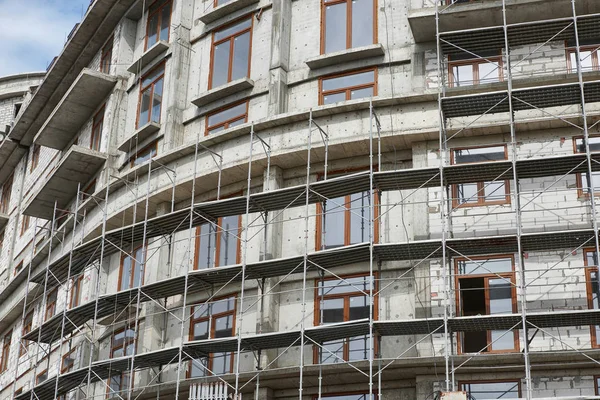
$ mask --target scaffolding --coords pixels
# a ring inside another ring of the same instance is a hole
[[[600,325],[600,309],[565,310],[528,310],[528,291],[539,278],[528,278],[526,266],[528,253],[560,250],[565,252],[548,270],[559,269],[561,262],[589,247],[600,253],[593,175],[600,170],[600,154],[590,151],[590,130],[598,124],[586,104],[600,102],[600,76],[585,73],[578,61],[576,78],[567,83],[544,82],[542,77],[530,86],[513,80],[511,51],[515,46],[532,45],[558,40],[573,40],[580,61],[580,41],[596,36],[599,15],[577,15],[576,0],[571,0],[573,17],[523,23],[508,23],[506,0],[502,0],[503,26],[444,32],[439,27],[446,13],[461,2],[445,5],[435,2],[439,127],[439,165],[401,169],[384,169],[382,145],[391,129],[376,110],[377,99],[368,101],[368,132],[364,132],[369,162],[365,171],[330,177],[329,141],[337,136],[309,113],[306,131],[306,173],[302,184],[280,188],[271,188],[271,138],[250,126],[246,183],[241,195],[222,198],[221,181],[224,156],[196,141],[190,202],[182,207],[174,201],[178,183],[176,171],[151,159],[147,163],[145,174],[125,184],[135,200],[144,204],[142,217],[134,205],[132,223],[108,230],[110,183],[105,188],[103,198],[92,198],[103,215],[100,235],[84,242],[85,213],[80,213],[80,189],[72,213],[69,249],[60,240],[58,257],[53,257],[56,219],[65,213],[55,205],[46,268],[35,275],[29,266],[29,281],[44,289],[23,307],[23,320],[38,300],[46,310],[46,300],[53,289],[71,293],[74,276],[93,275],[94,298],[44,319],[41,311],[38,326],[21,338],[33,366],[31,389],[14,397],[19,400],[55,399],[78,390],[79,398],[111,397],[133,399],[163,395],[204,399],[196,384],[208,382],[219,388],[219,395],[247,396],[253,391],[258,400],[262,379],[276,379],[281,371],[275,367],[278,358],[296,350],[298,365],[285,372],[297,382],[299,400],[313,394],[320,399],[334,381],[327,364],[306,361],[307,354],[325,354],[344,366],[343,372],[360,378],[370,399],[382,397],[383,381],[392,375],[389,370],[445,365],[438,391],[458,391],[456,374],[473,366],[505,365],[508,370],[522,369],[526,400],[534,399],[532,373],[550,360],[570,368],[597,367],[599,355],[588,343],[578,348],[554,333],[552,328]],[[514,272],[519,278],[508,283],[517,291],[518,308],[505,314],[458,316],[454,300],[459,290],[453,260],[465,259],[501,279],[501,275],[491,270],[477,257],[499,254],[515,254]],[[548,191],[558,190],[554,183],[530,195],[522,192],[522,180],[556,177],[555,184],[575,174],[587,176],[588,221],[573,228],[524,231],[523,211]],[[453,185],[482,182],[487,184],[510,181],[510,211],[499,210],[514,219],[513,229],[493,235],[457,235],[452,224],[461,208],[454,203]],[[378,296],[397,282],[417,280],[412,274],[419,268],[431,269],[430,262],[438,263],[441,274],[441,315],[428,311],[424,318],[378,319]],[[581,132],[586,152],[564,155],[520,157],[518,142],[521,112],[534,111]],[[438,194],[440,237],[410,238],[382,243],[377,225],[394,208],[411,207],[419,190]],[[313,325],[308,295],[319,290],[314,278],[334,277],[362,293],[367,300],[368,317],[344,322]],[[510,132],[507,160],[453,165],[448,161],[452,141],[492,116],[503,119]],[[140,265],[142,277],[148,264],[166,250],[168,263],[173,268],[175,245],[181,241],[186,247],[183,274],[147,283],[142,278],[136,286],[103,295],[103,269],[111,256],[122,253]],[[506,81],[474,94],[447,86],[447,56],[465,53],[490,63],[482,54],[501,47],[504,51]],[[261,331],[250,333],[244,331],[244,318],[280,285],[289,280],[300,282],[300,319],[292,329],[273,331]],[[366,226],[367,240],[347,246],[311,251],[312,220],[320,215],[313,205],[326,202],[348,210]],[[213,232],[229,232],[219,220],[238,215],[242,223],[233,235],[240,244],[240,261],[229,265],[203,269],[195,269],[195,244],[202,234],[196,228],[207,224]],[[232,290],[236,296],[235,334],[229,337],[197,339],[188,337],[194,307],[208,306]],[[303,254],[268,258],[268,235],[286,211],[294,208],[303,210],[297,218],[301,226]],[[168,318],[178,323],[179,337],[166,339],[149,351],[142,351],[137,332],[153,317],[164,317],[166,331]],[[76,338],[87,344],[79,365],[37,383],[38,373],[49,370],[50,356],[55,350],[61,363]],[[164,172],[172,183],[171,209],[158,216],[149,216],[153,176]],[[218,174],[216,200],[198,202],[197,182],[203,176],[197,168],[201,155],[213,161]],[[484,331],[505,332],[478,352],[465,354],[456,351],[460,334]],[[350,361],[325,344],[365,336],[364,358]],[[134,332],[131,342],[123,341],[123,356],[102,358],[101,344],[123,328]],[[214,353],[233,353],[231,373],[215,374],[196,360],[210,358]],[[486,355],[498,339],[517,331],[523,351],[493,354],[493,362]],[[415,343],[393,355],[382,353],[384,338],[415,335]],[[567,349],[560,352],[530,351],[530,345],[539,331]],[[338,269],[359,262],[367,279],[365,287],[359,288]],[[366,202],[358,213],[338,199],[363,192]],[[251,241],[263,236],[263,260],[248,260]],[[383,264],[404,261],[396,278],[382,278]],[[385,203],[379,200],[383,192],[401,192],[401,201]],[[191,378],[187,372],[193,362],[207,370],[205,376]],[[127,383],[127,390],[114,391],[110,384],[115,376]],[[257,190],[255,166],[264,168],[263,190]],[[411,356],[430,340],[432,349],[427,355]],[[241,355],[248,354],[255,364],[249,371]],[[166,243],[149,250],[149,243],[161,239]],[[141,371],[147,371],[141,385],[134,384]],[[521,58],[528,58],[543,48],[539,46]],[[554,108],[576,105],[578,112],[566,107],[562,112]],[[177,239],[175,234],[188,231],[187,238]],[[324,178],[315,181],[315,168]],[[204,294],[200,303],[189,299]],[[277,349],[277,356],[264,354]],[[136,248],[143,248],[140,260]]]

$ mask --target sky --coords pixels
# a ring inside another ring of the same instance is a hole
[[[58,55],[62,49],[67,37],[76,22],[80,22],[91,0],[0,0],[0,77],[13,74],[40,71],[45,71],[54,56]]]

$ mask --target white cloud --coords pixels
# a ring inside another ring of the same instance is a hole
[[[52,58],[60,53],[68,34],[76,23],[80,21],[89,4],[89,0],[0,0],[0,50],[2,54],[0,64],[0,76],[12,74],[45,70]]]

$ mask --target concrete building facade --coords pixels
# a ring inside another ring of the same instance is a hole
[[[0,399],[224,399],[299,400],[435,399],[450,391],[461,399],[552,398],[600,399],[599,235],[596,195],[600,157],[600,2],[588,0],[94,0],[47,73],[0,77]]]

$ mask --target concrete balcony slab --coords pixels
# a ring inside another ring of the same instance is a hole
[[[134,149],[136,145],[141,143],[159,131],[161,126],[160,123],[153,122],[149,122],[137,130],[126,140],[118,147],[118,151],[127,152],[131,150],[129,149]]]
[[[247,78],[241,78],[215,88],[208,91],[204,92],[194,99],[193,98],[192,103],[198,107],[204,106],[210,103],[221,99],[244,90],[252,89],[254,87],[254,83],[251,79]]]
[[[385,54],[383,46],[380,44],[372,44],[374,45],[363,46],[332,53],[322,55],[308,59],[306,63],[312,70],[321,68],[341,63],[344,63],[356,60],[381,56]]]
[[[169,43],[165,41],[159,41],[145,51],[140,57],[129,66],[127,70],[132,73],[136,74],[144,70],[153,61],[163,53],[167,51],[170,47]]]
[[[86,68],[82,71],[45,122],[39,132],[34,139],[34,143],[59,150],[64,150],[73,139],[84,124],[89,120],[111,91],[117,82],[117,78],[100,72],[91,70]]]
[[[1,186],[14,171],[21,159],[27,152],[27,148],[19,145],[17,142],[7,138],[0,143],[0,184]]]
[[[52,172],[40,190],[35,194],[26,207],[23,214],[45,219],[49,220],[52,219],[55,201],[58,208],[65,209],[77,194],[79,184],[83,185],[92,179],[107,160],[107,155],[99,152],[75,145],[73,145]]]
[[[259,0],[230,0],[230,1],[209,11],[205,13],[199,17],[200,21],[206,24],[213,22],[243,8],[259,2]]]

